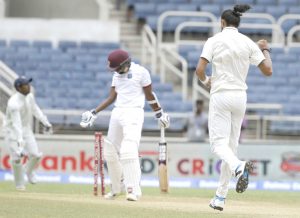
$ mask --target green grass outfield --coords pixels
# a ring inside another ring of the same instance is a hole
[[[247,217],[251,218],[262,217],[294,217],[300,217],[300,192],[295,192],[253,191],[249,190],[242,194],[238,194],[231,189],[223,212],[216,211],[207,206],[215,190],[190,189],[171,189],[171,194],[160,194],[158,188],[143,188],[143,196],[141,200],[137,202],[127,202],[124,195],[115,200],[105,200],[100,197],[94,197],[92,194],[92,185],[66,184],[52,184],[42,183],[35,185],[27,185],[27,190],[24,192],[15,191],[14,186],[12,182],[0,182],[0,218],[45,217],[79,217],[86,218],[95,217],[108,218],[112,217],[117,218],[132,218],[136,217],[143,218],[175,218],[180,217],[184,218],[195,217],[226,217],[230,218],[235,217]]]

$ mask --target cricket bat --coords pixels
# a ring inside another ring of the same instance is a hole
[[[165,128],[161,127],[161,132],[159,146],[159,160],[158,171],[159,183],[160,191],[163,193],[168,193],[169,189],[168,173],[167,166],[168,161],[167,148],[167,143],[165,139]]]

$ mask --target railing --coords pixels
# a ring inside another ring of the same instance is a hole
[[[300,123],[300,116],[291,116],[283,115],[279,116],[273,115],[267,115],[269,116],[264,116],[262,120],[262,139],[266,139],[267,135],[269,134],[268,130],[269,122],[275,121],[285,122]],[[300,126],[299,124],[299,128],[296,134],[299,135],[300,130]]]
[[[178,46],[183,44],[186,45],[200,45],[205,43],[205,41],[195,40],[182,40],[181,38],[181,34],[184,28],[189,27],[208,27],[212,28],[213,31],[220,28],[220,23],[212,22],[203,22],[191,21],[187,21],[181,23],[176,27],[174,35],[174,41],[176,45],[177,49],[178,47]]]
[[[257,26],[253,28],[256,29],[271,29],[272,31],[272,42],[273,46],[279,45],[280,46],[284,45],[284,33],[280,26],[276,21],[276,20],[272,15],[264,13],[244,13],[241,19],[245,18],[256,19],[264,19],[270,22],[270,24],[260,24]],[[257,24],[241,23],[240,28],[246,27],[244,25],[244,24],[248,24],[246,28],[251,27],[251,25],[257,25]]]
[[[293,37],[296,32],[300,31],[300,25],[295,25],[297,26],[292,27],[289,31],[287,35],[287,47],[300,47],[300,42],[293,42]]]
[[[181,38],[181,34],[185,27],[209,27],[213,29],[217,29],[220,28],[220,23],[206,22],[187,21],[179,24],[175,30],[174,37],[174,41],[178,49],[178,45],[182,45],[183,44],[187,45],[204,44],[205,42],[206,41],[194,40],[182,40]],[[284,46],[284,34],[281,28],[276,23],[266,24],[258,24],[246,23],[242,23],[239,28],[254,29],[271,29],[272,31],[272,39],[271,41],[272,45],[277,46]],[[256,18],[253,16],[249,16],[249,18]],[[269,15],[270,17],[274,19],[273,17]]]
[[[166,48],[160,50],[160,71],[161,80],[162,82],[166,82],[166,76],[167,72],[172,72],[173,75],[175,75],[181,79],[181,90],[183,99],[187,99],[188,95],[188,69],[186,60],[178,54],[178,53]],[[178,66],[177,68],[178,63],[182,66],[180,70]],[[175,61],[170,60],[171,56]]]
[[[153,32],[149,25],[144,25],[144,27],[142,31],[142,59],[141,61],[144,66],[150,58],[151,66],[150,68],[152,73],[153,74],[157,74],[157,63],[156,48],[157,44],[156,37]]]
[[[0,60],[0,110],[3,116],[6,110],[6,106],[9,98],[14,92],[13,84],[15,79],[19,76],[14,72],[2,62]]]
[[[163,26],[164,20],[168,17],[201,17],[208,18],[213,22],[217,22],[217,20],[216,16],[209,12],[200,12],[182,11],[166,11],[159,16],[157,24],[157,46],[159,50],[162,46],[163,42]],[[214,33],[218,31],[216,30],[212,31],[214,32]]]

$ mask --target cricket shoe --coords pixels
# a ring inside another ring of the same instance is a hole
[[[126,197],[126,200],[129,201],[136,201],[140,198],[138,196],[132,193],[128,193]]]
[[[216,210],[223,211],[223,210],[225,203],[225,198],[221,197],[220,197],[216,195],[213,199],[211,199],[209,206],[214,209]]]
[[[126,200],[129,201],[137,201],[140,197],[140,196],[133,193],[133,189],[130,187],[128,187],[127,190]]]
[[[236,188],[236,192],[241,193],[243,193],[248,187],[249,179],[249,175],[253,170],[253,163],[249,161],[243,161],[237,168],[235,172],[235,175],[238,180],[237,181]]]
[[[123,182],[121,185],[121,192],[117,193],[113,193],[112,191],[108,193],[103,197],[108,200],[113,200],[119,196],[125,194],[126,190],[125,192],[125,186]]]
[[[36,184],[37,182],[36,174],[33,172],[29,173],[26,173],[28,180],[28,182],[32,184]]]
[[[121,193],[114,193],[110,192],[106,194],[105,193],[104,198],[108,200],[113,200],[117,198],[119,196],[123,194]]]
[[[27,188],[23,185],[18,185],[20,186],[16,186],[16,190],[19,191],[25,191],[26,189]]]

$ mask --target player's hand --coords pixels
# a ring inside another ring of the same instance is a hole
[[[17,147],[15,151],[16,153],[19,157],[23,157],[25,154],[24,148],[25,146],[25,141],[24,143],[23,139],[21,139],[17,141]]]
[[[267,40],[263,39],[262,39],[258,41],[257,44],[261,51],[262,50],[270,50]]]
[[[92,111],[87,111],[82,114],[81,123],[80,121],[80,126],[83,128],[91,127],[93,124],[96,118],[97,118],[95,110],[90,110]]]
[[[206,77],[205,81],[203,81],[199,79],[199,80],[203,85],[209,89],[211,88],[211,77],[207,76]]]
[[[156,110],[155,115],[156,119],[158,119],[158,124],[159,122],[160,127],[167,128],[170,126],[170,119],[168,114],[163,112],[163,110],[161,109],[157,111]]]
[[[51,124],[49,123],[51,125],[44,125],[43,130],[43,134],[49,135],[53,134],[53,129]]]

